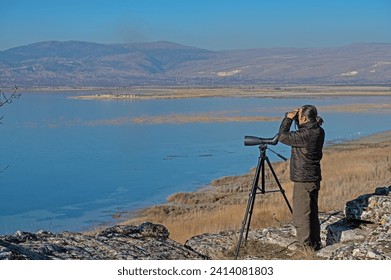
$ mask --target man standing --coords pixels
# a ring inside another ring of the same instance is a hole
[[[280,126],[279,133],[279,141],[287,145],[291,146],[290,179],[294,182],[293,199],[293,220],[297,234],[297,240],[304,245],[309,246],[315,250],[320,249],[321,242],[320,237],[320,225],[318,215],[318,195],[320,187],[321,173],[320,161],[322,158],[322,151],[325,137],[325,133],[322,127],[323,119],[318,116],[316,107],[312,105],[305,105],[286,114]],[[296,131],[289,131],[294,119],[298,128]]]

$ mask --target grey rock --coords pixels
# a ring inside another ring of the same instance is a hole
[[[391,260],[391,197],[391,187],[382,187],[376,189],[374,193],[362,195],[355,199],[346,203],[345,210],[345,218],[329,226],[331,244],[342,244],[328,255],[328,259],[340,259],[359,260],[363,259],[374,260]]]
[[[329,245],[324,247],[316,253],[317,256],[324,259],[330,259],[334,252],[336,251],[340,248],[346,245],[342,244],[344,243],[334,243],[336,244]]]
[[[292,224],[287,224],[277,228],[267,228],[262,230],[262,235],[258,238],[262,238],[264,242],[271,244],[279,245],[279,246],[288,248],[296,241],[295,236],[296,233],[294,228]]]
[[[325,245],[331,245],[336,243],[353,241],[360,240],[364,240],[369,234],[369,230],[364,227],[362,227],[360,223],[356,221],[352,221],[345,218],[326,226],[325,230],[327,231],[326,236]]]
[[[253,252],[249,246],[266,248],[270,250],[291,251],[287,248],[295,242],[293,225],[287,224],[280,227],[269,227],[271,228],[249,230],[247,240],[245,238],[245,233],[240,248],[240,252],[245,251],[245,254],[240,255],[240,259],[261,259],[261,257]],[[204,234],[192,237],[190,240],[186,241],[185,246],[206,256],[210,259],[233,259],[235,256],[235,251],[238,245],[238,241],[240,233],[240,230],[234,231],[231,230],[218,233],[219,234]],[[269,256],[268,258],[273,258]]]
[[[18,231],[13,235],[9,235],[0,237],[0,259],[38,259],[42,260],[51,259],[82,259],[86,260],[101,259],[109,259],[113,260],[120,259],[151,259],[155,260],[166,259],[205,259],[205,256],[193,251],[179,243],[168,238],[169,234],[168,230],[162,225],[158,225],[150,223],[145,223],[139,226],[116,226],[108,228],[94,236],[90,236],[85,234],[72,232],[66,232],[55,234],[48,232],[42,231],[35,233],[22,232]]]
[[[379,224],[383,224],[390,223],[391,211],[391,186],[387,187],[377,188],[374,193],[370,194],[366,194],[362,195],[355,199],[346,203],[345,210],[345,214],[346,218],[351,219],[365,221],[374,223]]]
[[[225,231],[217,234],[212,234],[208,233],[192,237],[192,238],[185,242],[185,246],[193,251],[195,251],[205,256],[209,259],[223,259],[233,251],[235,246],[237,242],[238,235],[236,231]]]

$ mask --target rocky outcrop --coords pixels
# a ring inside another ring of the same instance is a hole
[[[375,193],[363,195],[354,200],[347,202],[344,212],[338,211],[327,213],[320,213],[322,249],[309,255],[311,258],[330,259],[351,259],[356,260],[360,259],[391,260],[391,187],[376,188]],[[246,247],[242,245],[244,253],[240,254],[238,258],[253,259],[289,259],[304,249],[295,242],[295,229],[290,223],[279,227],[274,227],[249,231]],[[212,259],[233,258],[235,249],[237,245],[238,232],[229,231],[216,234],[206,234],[194,237],[187,241],[186,245],[195,251],[200,252]],[[249,254],[249,246],[269,249],[269,253],[257,251]]]
[[[116,226],[108,228],[94,236],[90,236],[82,233],[66,232],[55,234],[46,231],[42,231],[35,233],[21,232],[17,232],[13,235],[4,236],[0,238],[0,259],[39,259],[43,260],[52,259],[86,259],[90,260],[99,259],[138,259],[142,260],[181,259],[206,259],[202,255],[168,238],[169,234],[168,230],[163,226],[150,223],[145,223],[137,227],[135,226]]]
[[[347,202],[345,209],[345,214],[348,219],[366,221],[378,224],[389,224],[391,217],[391,200],[389,195],[391,190],[391,186],[387,188],[377,188],[373,194],[365,194],[361,196],[354,200]]]
[[[70,232],[55,234],[45,231],[35,233],[21,232],[0,237],[0,259],[144,259],[160,260],[165,259],[233,259],[239,233],[235,230],[226,231],[216,234],[204,234],[193,237],[183,245],[170,239],[168,230],[164,226],[150,223],[145,223],[139,226],[116,226],[108,228],[94,235]],[[362,259],[391,260],[391,187],[377,188],[374,193],[363,195],[354,200],[347,202],[344,212],[338,211],[320,214],[321,227],[322,249],[313,253],[296,243],[294,226],[290,224],[262,229],[250,229],[246,244],[242,243],[239,259],[299,259],[304,258],[327,259],[348,259],[357,260]]]
[[[361,235],[360,239],[357,238],[351,242],[348,242],[333,252],[329,258],[332,259],[360,259],[391,260],[391,186],[387,187],[377,188],[374,193],[362,195],[356,199],[346,203],[345,212],[346,218],[357,223],[361,231],[355,235],[357,237]]]

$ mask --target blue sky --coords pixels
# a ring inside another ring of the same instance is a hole
[[[163,40],[213,50],[276,47],[324,47],[341,46],[358,42],[384,42],[391,43],[391,1],[387,0],[238,0],[95,0],[64,0],[0,0],[0,50],[45,40],[77,40],[104,43],[122,43],[147,42]]]

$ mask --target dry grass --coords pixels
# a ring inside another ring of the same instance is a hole
[[[172,239],[182,243],[193,236],[204,233],[215,233],[229,229],[240,229],[253,179],[254,170],[246,175],[226,177],[213,181],[209,187],[201,191],[190,193],[178,193],[169,197],[167,205],[161,205],[146,209],[134,218],[124,222],[128,224],[138,224],[145,221],[149,221],[164,224],[170,231]],[[343,209],[346,202],[362,194],[373,192],[376,187],[390,185],[391,171],[391,149],[390,132],[385,137],[371,138],[330,147],[325,150],[322,166],[323,178],[319,199],[320,211],[328,211],[338,209]],[[291,215],[281,194],[278,192],[270,194],[257,194],[251,226],[253,228],[259,228],[278,225],[291,220]],[[272,164],[286,192],[287,197],[291,201],[293,184],[289,181],[289,163],[285,162]],[[276,189],[274,181],[267,171],[266,182],[266,190]]]
[[[322,192],[319,202],[321,210],[328,211],[334,209],[343,209],[345,202],[365,193],[372,193],[376,187],[388,185],[391,183],[391,144],[361,144],[346,148],[345,150],[336,149],[328,151],[325,158],[326,159],[323,165],[324,175],[325,179],[322,184]]]

